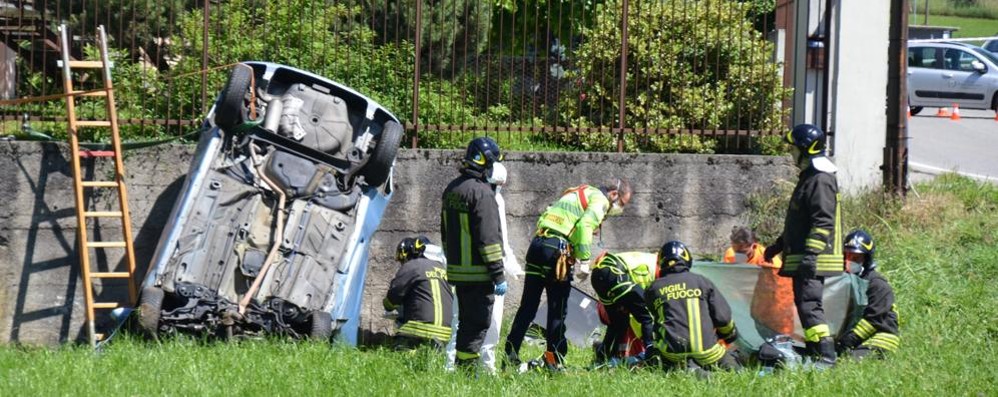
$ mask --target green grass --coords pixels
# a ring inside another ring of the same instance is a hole
[[[963,17],[980,18],[987,18],[998,19],[998,0],[971,0],[969,5],[967,0],[931,0],[929,6],[929,15],[931,20],[933,15],[959,16]],[[920,16],[924,16],[924,8],[926,0],[910,0],[910,4]]]
[[[576,349],[569,354],[570,371],[557,377],[539,373],[472,378],[464,374],[442,373],[442,356],[428,349],[402,354],[379,348],[358,350],[319,343],[300,343],[272,340],[223,344],[177,339],[158,344],[129,339],[119,340],[99,355],[77,345],[57,349],[14,347],[0,348],[0,396],[19,395],[273,395],[281,396],[348,395],[450,396],[455,395],[717,395],[995,395],[998,391],[998,351],[995,340],[998,336],[998,293],[993,286],[998,273],[998,188],[948,174],[916,188],[903,203],[874,192],[846,200],[843,206],[847,227],[864,226],[877,238],[880,267],[896,289],[902,324],[903,344],[900,352],[886,361],[842,362],[836,369],[822,373],[788,372],[758,378],[753,371],[716,374],[709,382],[679,373],[664,374],[649,370],[631,373],[621,370],[591,372],[580,369],[591,361],[591,354]],[[786,201],[761,199],[753,202],[763,217],[781,217]],[[523,356],[539,353],[535,348]]]
[[[953,37],[958,38],[990,37],[998,34],[998,19],[993,19],[971,18],[951,16],[939,16],[930,14],[929,19],[929,25],[936,26],[942,26],[959,27],[960,29],[953,33]],[[921,25],[923,20],[921,16],[910,15],[909,24],[914,25]]]

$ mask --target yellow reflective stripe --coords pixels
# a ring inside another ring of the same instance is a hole
[[[477,353],[465,352],[461,351],[456,351],[456,358],[460,360],[464,360],[475,359],[481,356],[479,355],[481,354]]]
[[[826,243],[822,241],[811,239],[806,240],[806,245],[808,248],[812,248],[820,252],[820,251],[824,251],[825,247],[826,247]]]
[[[441,341],[448,341],[452,330],[448,327],[440,326],[414,321],[409,321],[401,326],[399,329],[399,334],[410,336],[433,339]]]
[[[723,335],[727,336],[728,335],[733,331],[734,327],[734,321],[732,320],[726,325],[718,328],[718,332]]]
[[[872,346],[881,348],[892,352],[897,350],[900,346],[900,338],[896,335],[884,332],[879,332],[863,343],[862,346]]]
[[[876,329],[865,319],[861,319],[856,325],[853,329],[857,336],[864,340],[868,338],[876,332]]]
[[[439,280],[431,280],[431,290],[434,307],[434,320],[433,324],[437,326],[442,326],[442,302],[439,283]]]
[[[482,257],[485,262],[490,263],[497,262],[502,260],[502,248],[501,244],[494,244],[490,245],[484,246],[481,250]]]
[[[830,235],[830,231],[826,229],[818,228],[812,228],[811,233],[814,233],[822,235],[828,237],[826,236]]]
[[[471,235],[469,223],[469,218],[467,213],[461,213],[459,214],[461,229],[460,239],[461,247],[461,265],[468,265],[472,263],[471,254],[471,244],[470,239]]]
[[[835,230],[833,253],[836,255],[842,255],[842,236],[840,203],[841,199],[841,194],[837,193],[836,196],[835,223]]]
[[[830,336],[830,332],[828,324],[820,324],[809,328],[805,330],[805,336],[804,340],[808,342],[818,342],[822,337],[826,337]]]
[[[712,365],[719,361],[724,355],[726,353],[726,349],[718,343],[716,343],[708,349],[700,352],[668,352],[660,347],[659,350],[663,358],[672,363],[685,363],[688,359],[692,359],[701,365]]]
[[[689,329],[690,327],[690,340],[692,352],[699,352],[703,351],[703,342],[702,325],[700,315],[699,299],[695,298],[688,298],[687,303],[688,309],[690,312],[688,316],[690,320]]]

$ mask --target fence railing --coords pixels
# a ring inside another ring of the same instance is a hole
[[[75,37],[71,57],[82,58],[94,50],[90,38],[98,25],[106,25],[112,41],[118,104],[125,135],[132,138],[174,136],[194,132],[225,80],[229,64],[244,60],[266,60],[303,68],[349,85],[383,104],[405,122],[408,147],[450,147],[462,145],[472,135],[487,134],[512,147],[595,150],[725,152],[756,150],[762,137],[778,135],[785,129],[789,92],[776,52],[782,51],[766,38],[775,29],[776,1],[694,0],[630,1],[511,0],[489,1],[453,0],[224,0],[0,0],[0,32],[7,51],[0,51],[0,96],[9,98],[59,93],[58,46],[52,38],[58,23],[68,23]],[[0,109],[0,134],[31,128],[60,133],[64,104],[53,103]],[[100,101],[78,106],[83,117],[101,114]]]

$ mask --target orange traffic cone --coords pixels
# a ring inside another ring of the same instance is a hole
[[[939,117],[949,117],[951,116],[948,110],[944,107],[940,107],[937,112],[936,116]]]
[[[997,122],[998,122],[998,110],[996,110],[996,112],[994,120]]]
[[[951,120],[957,121],[961,120],[961,118],[959,114],[959,107],[958,103],[953,103],[953,111],[950,117]]]
[[[907,106],[907,118],[910,119],[912,118],[911,110],[910,106],[911,105]]]

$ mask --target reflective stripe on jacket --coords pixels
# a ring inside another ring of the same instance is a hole
[[[591,258],[591,249],[594,233],[603,221],[610,206],[610,202],[600,189],[591,186],[584,185],[573,188],[567,189],[558,200],[551,204],[540,217],[536,225],[539,231],[546,230],[567,238],[571,244],[574,258],[585,260]]]
[[[476,283],[499,283],[504,281],[502,261],[503,249],[498,207],[492,186],[482,179],[463,174],[448,185],[442,196],[441,225],[441,232],[447,263],[448,280],[453,284]]]

